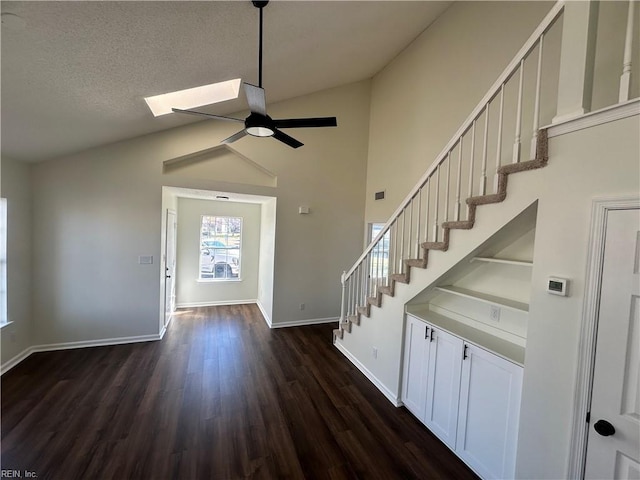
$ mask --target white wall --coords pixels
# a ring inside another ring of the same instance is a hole
[[[273,313],[273,299],[275,254],[276,220],[276,199],[272,199],[263,203],[261,207],[261,222],[259,264],[259,274],[257,302],[267,323],[271,324]]]
[[[31,196],[32,190],[30,177],[31,165],[3,157],[1,165],[2,170],[1,185],[2,197],[7,198],[7,298],[8,320],[12,323],[0,330],[1,346],[0,360],[3,365],[8,361],[20,354],[32,345],[32,330],[31,321],[32,317],[31,300],[32,289],[31,280],[32,269],[31,252],[32,239],[31,216],[32,207]]]
[[[527,343],[517,471],[520,478],[560,478],[566,475],[568,458],[580,327],[582,320],[591,207],[592,199],[603,196],[637,195],[640,190],[640,146],[638,142],[640,120],[638,116],[558,137],[550,141],[550,164],[545,170],[545,179],[534,186],[540,195],[534,252],[534,262]],[[549,276],[558,276],[570,279],[570,297],[561,297],[548,294],[545,290],[546,281]]]
[[[176,306],[193,306],[252,301],[257,300],[260,244],[260,236],[261,204],[255,204],[224,201],[202,200],[187,198],[178,198],[178,214],[176,290]],[[243,218],[240,263],[240,277],[231,281],[199,281],[200,239],[201,215],[242,217]]]
[[[161,247],[163,185],[264,195],[277,198],[277,221],[275,245],[272,322],[277,323],[339,316],[340,307],[340,273],[360,252],[363,226],[364,196],[369,108],[369,82],[361,82],[268,106],[273,118],[337,115],[338,128],[300,129],[294,133],[306,145],[296,151],[271,139],[245,138],[233,145],[237,151],[277,176],[277,187],[235,184],[209,178],[183,178],[163,174],[162,162],[212,147],[234,131],[235,125],[224,122],[205,121],[33,165],[33,194],[34,238],[47,240],[35,242],[33,261],[42,267],[34,271],[34,344],[44,344],[157,334],[160,328],[158,318],[163,299],[159,285],[163,251]],[[138,255],[154,255],[153,265],[138,265]],[[298,214],[298,205],[309,205],[312,214],[304,216]],[[305,302],[307,308],[301,312],[299,304]]]

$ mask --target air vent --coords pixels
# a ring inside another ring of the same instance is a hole
[[[383,200],[385,197],[385,191],[375,192],[375,200]]]

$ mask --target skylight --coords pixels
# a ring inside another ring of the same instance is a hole
[[[217,83],[149,97],[144,98],[147,104],[155,117],[167,114],[172,112],[172,108],[185,109],[189,109],[221,102],[237,98],[241,82],[240,78]]]

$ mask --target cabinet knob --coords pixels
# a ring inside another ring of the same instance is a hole
[[[615,432],[615,427],[609,422],[602,419],[597,421],[594,425],[594,429],[595,429],[597,433],[603,436],[612,436]]]

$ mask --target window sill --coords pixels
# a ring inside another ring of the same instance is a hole
[[[230,282],[228,283],[238,282],[242,282],[242,278],[212,278],[210,279],[196,279],[197,284],[198,283],[223,283]]]
[[[7,321],[9,322],[1,323],[0,324],[0,330],[14,323],[13,321]]]

